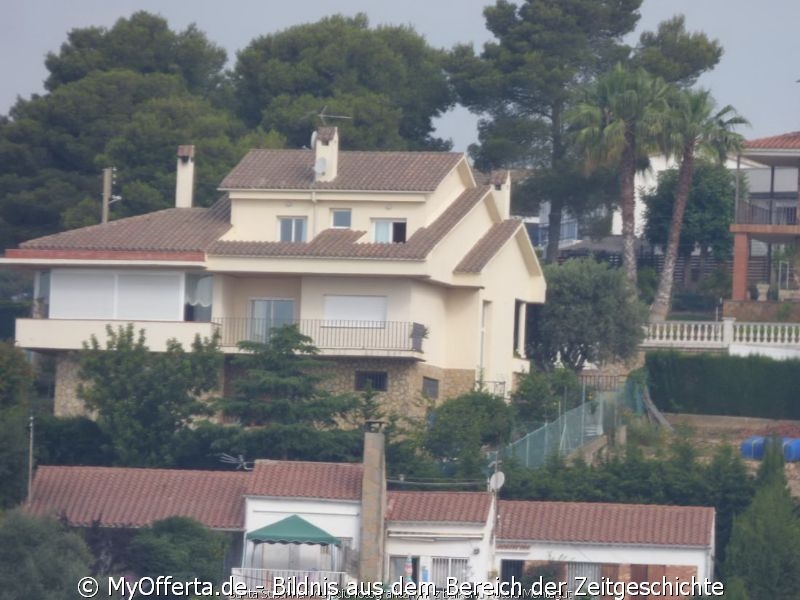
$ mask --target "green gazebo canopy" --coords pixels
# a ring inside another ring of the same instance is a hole
[[[320,528],[314,525],[297,515],[292,515],[277,522],[247,534],[246,538],[256,544],[263,543],[330,545],[341,546],[341,541]]]

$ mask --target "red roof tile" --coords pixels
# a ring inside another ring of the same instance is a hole
[[[779,135],[749,140],[745,142],[745,149],[751,149],[780,150],[800,150],[800,131],[796,131]]]
[[[131,528],[147,526],[155,521],[173,516],[192,517],[210,528],[242,530],[244,521],[244,507],[243,496],[249,473],[237,472],[91,467],[41,466],[37,469],[33,484],[31,500],[24,510],[36,516],[52,514],[65,519],[69,525],[87,527],[96,524],[101,526]]]
[[[337,463],[292,461],[256,460],[245,494],[252,496],[296,498],[311,498],[361,501],[362,465],[355,463]]]
[[[429,226],[420,228],[404,243],[385,244],[357,241],[364,236],[366,232],[335,229],[324,230],[308,243],[277,242],[252,242],[220,241],[210,245],[207,254],[222,256],[344,258],[363,259],[404,260],[424,260],[430,252],[463,217],[483,199],[488,192],[486,187],[468,188],[440,214]]]
[[[480,273],[483,269],[502,247],[519,229],[522,225],[522,221],[515,219],[509,219],[498,223],[494,224],[481,239],[477,241],[472,248],[457,265],[453,272],[462,273]]]
[[[223,197],[210,208],[172,208],[42,237],[19,244],[22,249],[55,249],[113,251],[164,251],[174,252],[203,251],[230,228],[230,204],[227,197]]]
[[[389,491],[388,495],[386,521],[409,522],[443,522],[466,523],[486,523],[488,518],[491,505],[491,495],[484,492],[449,492]]]
[[[423,192],[435,190],[447,174],[464,158],[464,154],[439,152],[363,152],[341,151],[338,156],[337,177],[331,182],[314,182],[313,167],[316,153],[312,150],[282,150],[256,149],[249,152],[225,178],[220,185],[220,189],[312,189],[338,190],[389,191],[414,191]]]
[[[535,541],[581,543],[688,546],[709,546],[712,541],[714,522],[714,509],[709,507],[692,507],[624,504],[562,502],[502,501],[499,504],[499,526],[498,539],[506,542]]]

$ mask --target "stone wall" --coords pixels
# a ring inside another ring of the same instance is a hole
[[[723,303],[723,317],[732,317],[741,322],[800,322],[800,302],[785,301],[781,302],[767,301],[763,302],[753,301],[734,301],[730,300]]]
[[[83,416],[89,416],[90,414],[83,401],[78,396],[77,390],[80,379],[78,374],[79,366],[76,353],[68,352],[60,352],[55,359],[54,406],[54,415],[58,417]]]
[[[384,408],[385,412],[412,417],[423,417],[430,402],[438,403],[445,399],[457,396],[473,389],[475,380],[475,371],[467,369],[445,369],[417,361],[392,358],[338,358],[325,360],[328,364],[323,371],[324,381],[321,387],[335,393],[355,392],[355,371],[386,371],[388,379],[388,391],[378,392],[376,397]],[[426,399],[422,394],[423,376],[439,380],[439,394],[437,399]]]

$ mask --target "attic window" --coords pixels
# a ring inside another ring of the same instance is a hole
[[[404,243],[406,240],[407,225],[405,220],[376,219],[374,222],[374,241],[377,243]]]

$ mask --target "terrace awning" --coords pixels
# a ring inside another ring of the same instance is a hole
[[[342,541],[297,515],[292,515],[277,522],[246,534],[246,539],[256,544],[265,543],[300,544],[340,546]]]

